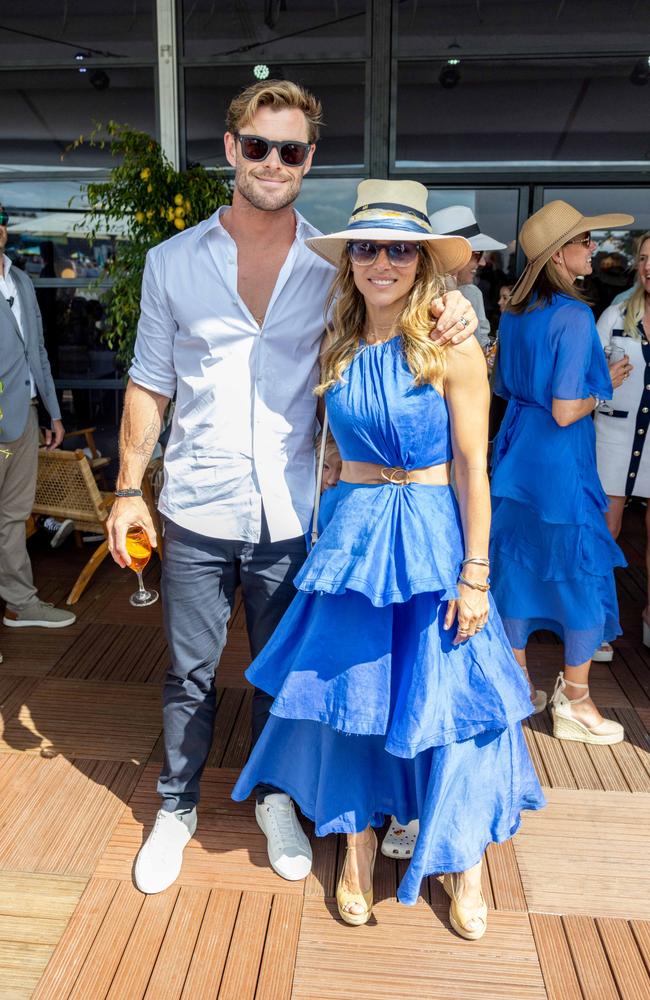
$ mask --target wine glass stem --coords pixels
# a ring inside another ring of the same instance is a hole
[[[142,575],[142,571],[136,571],[137,575],[139,588],[139,592],[143,594],[146,593],[145,587],[144,587]]]

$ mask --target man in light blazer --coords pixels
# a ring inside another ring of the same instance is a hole
[[[25,522],[31,512],[35,495],[39,441],[36,399],[37,394],[50,415],[52,427],[44,429],[46,446],[53,450],[63,439],[64,429],[43,337],[41,318],[33,286],[28,276],[15,267],[5,253],[8,215],[0,205],[0,380],[2,384],[0,430],[0,446],[9,456],[0,455],[0,598],[5,601],[4,626],[59,628],[73,624],[77,616],[39,600],[34,584],[26,543]]]

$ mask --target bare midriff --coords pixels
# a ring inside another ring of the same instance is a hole
[[[342,481],[354,484],[377,485],[393,484],[398,486],[413,483],[428,485],[450,485],[450,462],[423,468],[407,470],[401,468],[371,463],[350,461],[343,461],[340,477]]]

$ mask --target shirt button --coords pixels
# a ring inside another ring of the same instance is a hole
[[[643,435],[644,434],[644,430],[645,429],[641,428],[637,430],[637,434],[639,435]]]
[[[29,380],[26,380],[25,383],[25,385],[30,385],[30,384]]]
[[[646,384],[645,387],[646,390],[650,390],[650,384]]]
[[[636,474],[634,473],[636,472],[632,472],[629,474],[629,478],[634,478]]]
[[[635,450],[633,453],[634,457],[639,457],[641,453],[639,450]]]
[[[649,408],[647,407],[643,407],[642,409],[642,413],[647,413],[649,412]]]

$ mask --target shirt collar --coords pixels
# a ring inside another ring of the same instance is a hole
[[[199,231],[197,235],[199,239],[214,230],[225,231],[221,220],[221,216],[229,206],[220,206],[209,218],[201,222],[198,227]],[[302,242],[308,238],[320,234],[295,208],[294,211],[296,222],[296,239]]]
[[[3,251],[4,271],[3,276],[6,281],[8,277],[10,270],[12,266],[12,261]]]

